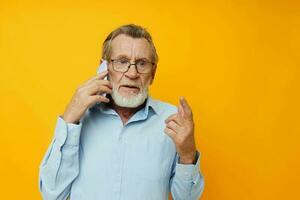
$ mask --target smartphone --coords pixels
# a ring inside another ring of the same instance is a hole
[[[106,60],[102,60],[102,61],[97,70],[97,74],[98,74],[107,70],[108,70],[107,63],[107,61]],[[107,76],[105,76],[104,80],[107,80]]]
[[[101,64],[98,66],[97,73],[98,74],[107,70],[108,70],[107,61],[106,60],[102,60]],[[107,74],[104,78],[104,80],[108,80],[108,76]],[[100,94],[99,92],[99,95],[106,96],[106,93],[105,93]]]

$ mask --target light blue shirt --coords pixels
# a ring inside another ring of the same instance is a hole
[[[174,200],[197,200],[202,195],[205,180],[199,170],[200,162],[200,154],[197,150],[197,164],[181,164],[173,141],[164,131],[166,118],[178,111],[175,106],[148,97],[145,106],[133,115],[124,126],[116,111],[101,103],[94,106],[86,111],[79,124],[66,123],[59,115],[57,122],[54,137],[42,161],[40,168],[39,187],[44,200],[66,200],[69,196],[71,200],[167,200],[170,191]]]

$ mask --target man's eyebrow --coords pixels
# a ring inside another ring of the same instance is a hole
[[[148,61],[151,60],[146,57],[139,57],[134,60],[144,60]]]
[[[125,58],[129,60],[132,58],[129,58],[129,56],[122,54],[120,55],[119,55],[115,58],[118,59]],[[146,57],[138,57],[134,60],[145,60],[149,61],[150,59]]]
[[[122,54],[120,56],[119,54],[116,58],[118,59],[123,58],[131,59],[126,55]]]

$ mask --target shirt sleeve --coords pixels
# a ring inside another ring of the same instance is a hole
[[[196,164],[180,164],[179,161],[179,157],[177,153],[174,161],[173,166],[172,175],[170,180],[170,184],[172,196],[174,200],[198,200],[201,196],[203,192],[204,186],[204,178],[200,172],[200,152],[199,154],[198,150],[196,154],[197,158]]]
[[[82,124],[81,120],[78,124],[67,123],[59,116],[57,119],[54,136],[50,145],[44,157],[40,166],[39,173],[39,188],[41,193],[44,200],[66,200],[70,194],[70,191],[72,183],[79,173],[79,151],[80,135]]]

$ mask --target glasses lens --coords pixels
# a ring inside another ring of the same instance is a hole
[[[125,59],[119,59],[117,60],[113,60],[113,62],[112,62],[114,70],[119,72],[123,72],[123,73],[127,71],[130,65],[131,65],[129,60]],[[137,60],[135,63],[138,73],[147,73],[151,72],[152,68],[152,63],[148,61],[144,60]]]
[[[136,63],[137,69],[139,73],[148,73],[150,72],[152,68],[152,64],[150,62],[143,60],[138,60]]]
[[[113,66],[115,71],[123,72],[127,71],[127,69],[129,65],[130,64],[128,60],[122,59],[118,60],[114,60],[113,62]]]

